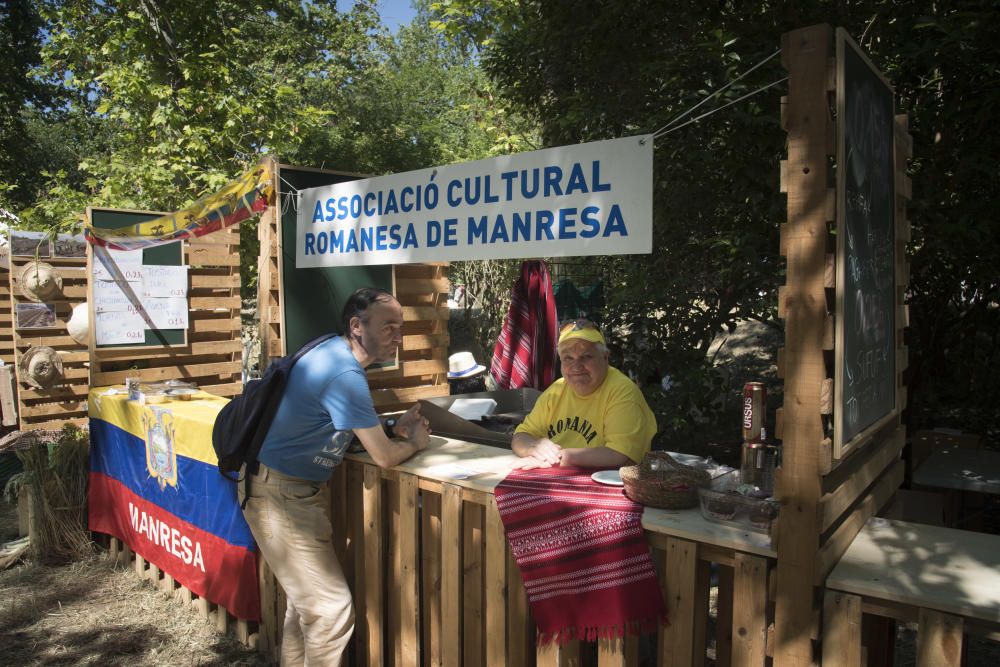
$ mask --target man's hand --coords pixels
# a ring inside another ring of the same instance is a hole
[[[429,441],[430,429],[428,420],[420,414],[420,403],[416,403],[410,408],[396,421],[395,431],[399,436],[416,444],[422,443],[419,449],[424,449]]]

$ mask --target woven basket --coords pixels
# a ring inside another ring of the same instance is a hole
[[[683,509],[698,506],[698,488],[710,486],[711,478],[707,471],[680,463],[665,452],[654,451],[647,453],[639,465],[621,467],[620,473],[624,486],[625,494],[634,501],[647,506],[669,509]]]

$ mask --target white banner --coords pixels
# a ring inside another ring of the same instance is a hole
[[[652,135],[647,135],[554,148],[302,190],[298,199],[296,257],[296,268],[512,258],[580,256],[649,253],[652,249]]]

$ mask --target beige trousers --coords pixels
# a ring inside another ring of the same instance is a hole
[[[244,513],[261,553],[286,593],[287,605],[281,648],[282,666],[337,667],[354,629],[354,611],[349,588],[331,543],[332,528],[328,517],[329,495],[326,485],[284,475],[261,464],[259,473],[250,479],[250,495]],[[244,485],[240,483],[240,499],[242,503]]]

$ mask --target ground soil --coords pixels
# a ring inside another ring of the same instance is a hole
[[[103,553],[96,550],[92,557],[61,565],[43,565],[26,562],[0,573],[0,665],[124,665],[139,667],[166,665],[236,666],[266,664],[256,652],[238,643],[234,638],[217,634],[190,604],[169,598],[138,577],[131,569],[115,568]],[[18,532],[16,509],[0,498],[0,543],[15,539]]]

